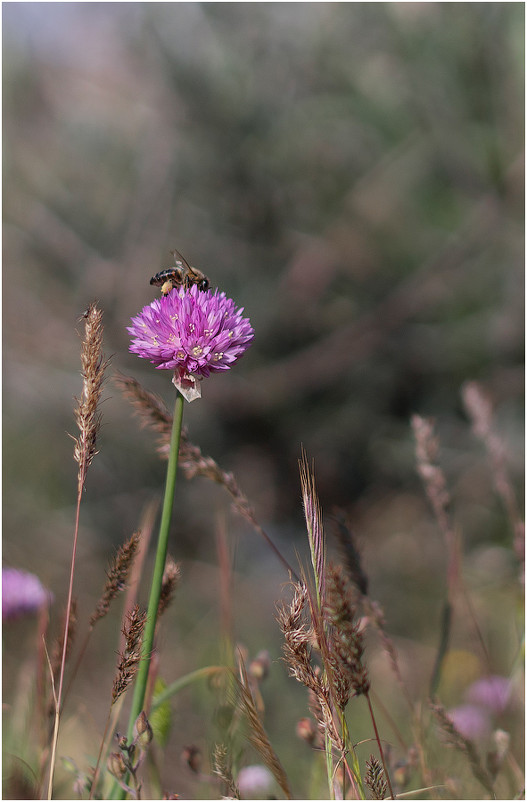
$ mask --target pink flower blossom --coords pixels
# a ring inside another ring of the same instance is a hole
[[[253,765],[242,768],[239,772],[237,779],[237,784],[243,799],[258,799],[273,798],[270,794],[274,786],[273,774],[263,765]]]
[[[510,682],[507,678],[497,675],[491,675],[480,679],[471,685],[466,694],[466,698],[469,703],[478,705],[497,715],[504,711],[510,699],[511,691],[511,686]]]
[[[16,619],[21,616],[33,613],[51,602],[52,594],[44,588],[40,581],[34,574],[5,566],[2,570],[2,617],[4,621]]]
[[[475,705],[465,704],[449,710],[448,715],[456,728],[464,737],[472,740],[486,737],[490,734],[491,728],[491,724],[490,719],[486,711]]]
[[[132,337],[130,351],[150,361],[159,369],[174,370],[174,383],[185,396],[185,389],[197,391],[197,381],[215,372],[229,370],[251,344],[254,334],[249,319],[242,316],[243,308],[237,308],[233,300],[217,290],[200,291],[194,284],[190,289],[174,289],[167,295],[155,300],[144,308],[132,321],[132,326],[127,329]]]

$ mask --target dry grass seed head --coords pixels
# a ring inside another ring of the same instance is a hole
[[[468,414],[471,418],[474,434],[486,443],[492,432],[492,405],[488,396],[478,382],[474,381],[469,381],[464,384],[462,388],[462,396],[464,404]]]
[[[325,540],[320,502],[316,490],[314,471],[314,464],[309,465],[306,453],[302,448],[302,455],[299,464],[303,503],[315,581],[319,606],[323,606],[325,594]]]
[[[249,726],[248,739],[261,756],[264,762],[272,773],[287,799],[293,799],[289,781],[280,761],[271,744],[260,717],[251,691],[245,665],[240,661],[239,667],[240,671],[240,678],[237,682],[239,704],[246,717]]]
[[[164,613],[172,601],[181,576],[181,569],[179,564],[169,557],[166,563],[163,576],[158,609],[158,618]]]
[[[323,748],[324,740],[324,736],[327,734],[335,748],[341,752],[345,749],[344,741],[335,724],[332,709],[330,690],[327,682],[321,675],[320,669],[318,667],[314,670],[318,680],[318,685],[315,690],[308,688],[308,706],[310,711],[315,718],[320,735],[320,747]]]
[[[495,488],[502,500],[512,525],[515,537],[515,548],[519,557],[523,562],[524,556],[524,522],[521,517],[514,489],[507,470],[507,455],[504,442],[493,429],[493,413],[491,401],[479,383],[472,381],[464,384],[462,390],[463,401],[468,414],[471,419],[474,434],[483,441],[491,462]]]
[[[216,744],[214,748],[213,757],[213,772],[220,778],[224,785],[223,796],[227,796],[236,799],[240,799],[240,792],[237,786],[232,773],[232,762],[229,756],[227,747],[222,744]]]
[[[160,439],[161,443],[169,445],[172,426],[172,416],[161,398],[155,394],[145,389],[137,380],[131,377],[118,373],[113,378],[114,383],[121,391],[126,399],[129,400],[144,426],[149,426],[162,435]]]
[[[140,533],[136,531],[124,545],[119,547],[115,555],[107,572],[107,580],[102,595],[97,603],[96,607],[90,618],[89,624],[92,628],[97,621],[106,616],[112,601],[116,598],[119,593],[125,589],[127,578],[137,552],[140,540]]]
[[[327,572],[327,601],[325,615],[328,625],[330,654],[332,658],[333,675],[338,705],[343,709],[348,702],[351,688],[358,695],[368,693],[370,685],[367,672],[363,662],[364,643],[362,633],[359,626],[357,605],[340,567],[330,565]]]
[[[122,631],[125,638],[125,647],[120,656],[112,691],[112,705],[126,691],[129,685],[134,678],[138,670],[141,657],[143,633],[147,615],[145,611],[141,611],[137,604],[127,613],[127,619],[123,627]]]
[[[386,797],[387,787],[387,783],[385,777],[384,770],[381,764],[374,755],[370,755],[366,762],[365,783],[371,791],[374,799],[381,800]]]
[[[88,468],[97,452],[96,444],[101,421],[101,417],[98,408],[104,380],[104,372],[110,361],[104,359],[102,351],[102,312],[94,302],[88,308],[84,316],[85,320],[85,333],[81,348],[81,362],[83,382],[82,396],[77,401],[75,416],[79,431],[79,436],[75,439],[74,458],[79,466],[78,478],[80,486],[84,485]]]
[[[335,725],[332,710],[331,693],[326,674],[322,673],[319,667],[311,664],[312,644],[321,640],[315,633],[313,627],[306,624],[306,610],[308,606],[311,616],[317,615],[316,608],[311,602],[306,583],[293,583],[294,594],[289,606],[283,605],[278,608],[277,619],[284,635],[284,658],[288,664],[290,675],[309,689],[311,702],[310,708],[322,732],[327,732],[331,740],[339,749],[343,749],[343,741]],[[328,655],[325,649],[326,661]]]
[[[450,528],[448,517],[447,508],[450,501],[446,480],[443,471],[437,464],[439,452],[439,440],[434,434],[434,428],[433,421],[423,418],[418,415],[413,415],[411,421],[416,443],[416,456],[418,472],[424,484],[426,493],[441,528],[446,533]]]
[[[320,682],[311,663],[311,644],[313,640],[313,631],[308,626],[305,619],[305,610],[308,599],[308,593],[306,585],[302,583],[293,583],[294,592],[293,597],[289,605],[283,604],[277,608],[277,619],[285,640],[283,648],[284,658],[289,668],[289,674],[307,687],[318,693]]]

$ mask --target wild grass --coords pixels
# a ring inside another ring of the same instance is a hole
[[[52,798],[53,784],[60,719],[65,668],[73,637],[73,627],[75,620],[75,605],[73,597],[73,586],[75,573],[81,502],[89,468],[97,451],[97,442],[101,421],[101,414],[99,409],[105,373],[108,363],[104,358],[102,350],[103,333],[102,312],[93,302],[83,315],[85,322],[85,333],[81,350],[81,365],[83,382],[82,395],[77,401],[75,416],[79,431],[79,436],[75,439],[74,458],[78,464],[77,487],[77,499],[69,584],[63,633],[58,644],[57,660],[52,668],[55,679],[53,683],[55,713],[51,751],[48,788],[48,799]],[[58,678],[56,674],[54,668],[58,668]]]
[[[276,622],[281,633],[283,658],[290,684],[294,679],[303,689],[304,712],[297,726],[298,750],[308,743],[311,778],[298,789],[291,777],[290,753],[283,759],[273,742],[277,723],[266,724],[267,708],[273,705],[264,684],[270,672],[280,670],[265,650],[254,658],[233,639],[237,610],[230,601],[233,582],[228,528],[218,526],[217,545],[221,579],[219,599],[222,665],[196,665],[191,673],[178,676],[178,667],[163,662],[163,642],[171,635],[165,613],[171,604],[177,615],[178,588],[186,585],[185,565],[169,557],[164,564],[144,698],[127,736],[118,731],[124,704],[145,661],[143,641],[148,615],[136,600],[138,586],[144,582],[144,556],[152,525],[152,509],[141,526],[112,556],[102,592],[90,616],[81,621],[73,592],[74,579],[84,568],[75,562],[82,498],[101,423],[100,402],[107,362],[102,355],[102,315],[94,304],[85,315],[85,335],[81,352],[83,391],[75,411],[80,433],[75,442],[75,459],[78,464],[78,492],[67,608],[54,643],[50,647],[48,626],[42,632],[49,657],[49,673],[35,677],[38,698],[30,697],[41,736],[32,763],[38,767],[32,785],[25,784],[13,752],[6,770],[5,798],[27,798],[31,788],[50,798],[65,791],[63,778],[59,791],[54,782],[56,764],[65,744],[58,736],[65,716],[81,715],[72,692],[88,658],[96,628],[119,597],[123,597],[122,634],[113,682],[102,683],[108,688],[107,716],[93,753],[82,768],[70,762],[70,797],[97,799],[116,798],[178,798],[178,772],[163,772],[171,757],[164,755],[174,705],[184,688],[197,688],[206,679],[217,708],[207,712],[216,724],[205,755],[194,745],[183,750],[187,771],[195,778],[194,798],[295,798],[301,793],[310,798],[344,799],[473,798],[476,787],[485,799],[520,798],[524,781],[503,716],[482,738],[440,699],[455,628],[460,617],[471,634],[471,643],[491,669],[492,663],[483,609],[474,602],[465,575],[463,538],[452,513],[453,502],[441,461],[440,443],[432,421],[415,414],[410,422],[415,436],[416,466],[441,540],[444,559],[444,592],[442,620],[427,683],[420,691],[414,687],[407,659],[402,661],[381,603],[371,597],[371,583],[352,524],[340,510],[332,518],[336,549],[330,549],[316,482],[316,461],[302,451],[299,463],[300,487],[306,527],[306,548],[294,570],[256,518],[256,513],[233,473],[223,469],[183,432],[179,446],[179,467],[186,479],[202,478],[225,489],[235,510],[272,551],[284,573],[285,587],[277,587]],[[487,450],[496,488],[510,522],[511,546],[520,570],[522,521],[508,472],[505,448],[493,426],[490,404],[480,386],[473,381],[463,387],[463,397],[475,431]],[[144,425],[157,436],[159,457],[166,459],[173,420],[163,401],[131,377],[119,375],[113,379]],[[512,694],[520,667],[520,655],[505,679]],[[73,665],[71,657],[77,629],[86,630]],[[290,701],[287,689],[274,703],[285,709]],[[248,768],[260,770],[259,785],[255,781]],[[250,753],[259,766],[245,766]],[[257,590],[251,600],[258,606]]]
[[[374,796],[393,795],[435,798],[515,797],[523,790],[523,492],[522,471],[524,364],[524,6],[518,3],[7,3],[4,10],[5,122],[4,265],[4,560],[35,573],[55,597],[35,614],[4,625],[4,797],[46,797],[56,714],[59,720],[53,788],[54,798],[134,794],[159,798],[286,796],[255,745],[237,685],[242,660],[261,724],[297,798],[359,795]],[[148,284],[175,245],[251,312],[259,343],[240,373],[209,382],[202,402],[186,412],[173,521],[150,658],[144,708],[154,738],[143,750],[129,710],[137,676],[112,706],[112,691],[129,611],[146,608],[174,399],[168,376],[128,357],[124,321],[144,303]],[[104,299],[104,350],[122,371],[148,425],[142,431],[112,379],[103,384],[103,404],[83,406],[82,427],[104,414],[95,442],[78,444],[91,459],[82,494],[73,593],[67,599],[79,463],[71,465],[72,395],[81,395],[76,357],[75,318],[93,296]],[[286,608],[306,589],[299,625],[319,695],[289,674],[275,607]],[[115,575],[117,595],[110,601],[103,587],[121,548],[139,531],[140,539],[125,578]],[[308,524],[323,530],[324,548],[313,555],[302,508],[314,508],[315,489],[319,508]],[[305,496],[296,467],[303,443],[314,483]],[[417,414],[422,438],[418,463],[411,417]],[[368,698],[350,683],[364,671],[369,685]],[[446,730],[439,709],[472,750]],[[476,777],[474,754],[487,775],[486,786]]]

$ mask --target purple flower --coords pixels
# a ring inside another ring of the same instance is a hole
[[[491,728],[491,723],[487,712],[477,706],[467,704],[448,710],[448,716],[456,728],[465,738],[472,739],[485,738],[490,734]]]
[[[491,675],[477,681],[472,684],[465,695],[468,702],[479,705],[492,713],[497,715],[503,712],[509,701],[511,690],[511,686],[509,680],[504,677],[496,675]]]
[[[260,799],[271,798],[269,793],[273,790],[274,782],[273,775],[264,765],[252,765],[242,768],[239,772],[237,779],[237,784],[243,799]]]
[[[52,594],[44,588],[39,579],[34,574],[12,568],[2,568],[2,617],[4,621],[14,619],[25,614],[33,613],[51,602]]]
[[[174,370],[174,383],[188,400],[201,396],[198,381],[214,372],[227,370],[241,357],[252,341],[254,333],[248,318],[242,317],[243,308],[237,309],[233,300],[217,290],[200,291],[195,284],[187,290],[177,289],[145,306],[140,314],[132,319],[132,326],[127,329],[132,337],[130,351],[152,362],[159,369]]]

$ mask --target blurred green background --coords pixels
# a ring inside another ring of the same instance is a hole
[[[292,564],[307,557],[297,466],[301,444],[315,461],[318,490],[327,518],[336,506],[348,513],[362,550],[372,596],[382,602],[416,698],[425,691],[437,644],[440,608],[445,593],[443,544],[416,475],[410,414],[435,416],[456,521],[492,661],[477,670],[509,675],[518,644],[512,612],[517,601],[511,530],[493,490],[492,471],[463,411],[459,388],[468,379],[480,380],[494,401],[496,427],[506,446],[512,480],[523,504],[524,316],[524,5],[514,3],[5,3],[3,7],[4,80],[3,329],[4,562],[36,573],[56,594],[52,617],[57,621],[67,590],[77,470],[72,458],[73,397],[80,393],[80,315],[95,297],[104,311],[105,349],[114,369],[133,375],[172,405],[171,376],[128,354],[128,320],[155,296],[148,278],[170,264],[174,247],[247,311],[255,330],[254,344],[234,370],[204,382],[202,401],[185,407],[189,437],[236,477],[259,519]],[[224,526],[234,554],[232,599],[235,635],[253,654],[266,647],[274,660],[265,721],[299,797],[305,794],[309,749],[294,738],[294,723],[308,709],[304,691],[286,676],[273,609],[287,579],[280,564],[244,521],[231,512],[228,495],[205,480],[179,481],[171,553],[182,561],[183,579],[161,637],[162,672],[168,681],[218,658],[219,588],[215,533]],[[139,427],[127,403],[108,380],[102,428],[83,503],[77,581],[82,628],[98,597],[111,551],[136,529],[147,504],[161,493],[165,466],[156,457],[153,437]],[[83,763],[103,730],[115,661],[119,610],[100,626],[72,696],[61,749]],[[172,757],[192,738],[207,752],[212,701],[190,696],[179,703],[167,753]],[[16,693],[17,669],[33,642],[6,632],[5,677],[8,693]],[[177,760],[167,760],[166,786],[184,795],[199,793]],[[396,686],[384,665],[385,704],[398,706]],[[384,658],[371,647],[371,669]],[[456,646],[468,648],[462,624]]]

